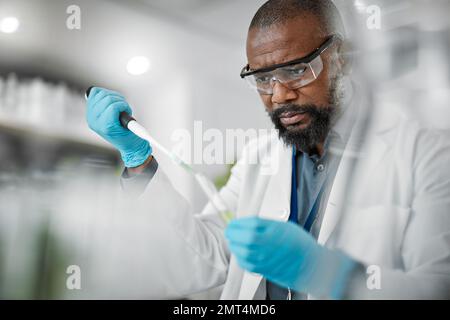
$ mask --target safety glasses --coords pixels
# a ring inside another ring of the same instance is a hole
[[[240,76],[248,82],[251,88],[256,89],[260,94],[269,95],[273,94],[274,83],[277,81],[292,90],[306,86],[318,78],[323,69],[323,62],[320,55],[336,40],[342,38],[337,35],[332,35],[319,47],[312,52],[312,53],[305,57],[288,62],[267,67],[255,70],[250,70],[249,65],[245,66],[242,70]]]

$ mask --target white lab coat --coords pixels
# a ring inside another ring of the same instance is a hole
[[[364,264],[380,266],[381,271],[381,289],[369,290],[366,285],[366,274],[355,276],[347,291],[347,298],[353,299],[378,298],[395,299],[426,298],[450,298],[450,169],[450,143],[442,133],[426,130],[389,109],[383,118],[373,127],[364,143],[361,160],[356,168],[351,160],[355,157],[352,142],[360,139],[353,135],[344,152],[330,195],[325,203],[323,219],[318,237],[319,243],[340,249]],[[193,214],[187,202],[174,188],[160,167],[140,198],[141,204],[149,203],[149,214],[161,215],[171,227],[170,243],[162,258],[169,262],[164,270],[160,270],[158,277],[166,280],[167,292],[186,294],[197,292],[224,284],[221,299],[264,299],[266,294],[265,282],[262,277],[242,270],[230,254],[223,232],[226,226],[212,206],[208,204],[201,214]],[[248,145],[241,160],[235,165],[228,183],[220,192],[221,196],[234,211],[236,216],[258,215],[264,218],[287,221],[290,211],[292,149],[287,147],[274,135]],[[352,171],[357,176],[350,193],[348,174]],[[250,158],[259,153],[259,163],[248,164]],[[346,194],[345,216],[339,215]],[[271,173],[270,164],[276,166],[276,170]]]

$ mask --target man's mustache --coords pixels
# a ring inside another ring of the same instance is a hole
[[[286,104],[286,105],[279,107],[276,109],[269,112],[268,112],[271,119],[276,120],[274,119],[279,119],[289,114],[291,115],[298,114],[308,113],[313,115],[319,112],[317,106],[310,104],[306,105],[290,104]]]

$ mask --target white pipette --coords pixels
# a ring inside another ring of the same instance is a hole
[[[232,220],[233,214],[231,210],[229,210],[225,202],[221,197],[213,182],[200,172],[196,172],[193,168],[172,152],[171,152],[163,146],[149,134],[147,130],[141,125],[131,116],[125,112],[120,113],[120,122],[123,127],[131,131],[142,139],[146,140],[153,146],[166,155],[176,164],[194,176],[197,182],[213,206],[219,211],[222,218],[227,224]],[[85,98],[88,99],[90,92],[93,87],[91,87],[86,90]]]

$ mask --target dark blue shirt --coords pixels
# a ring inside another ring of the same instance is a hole
[[[340,156],[327,151],[331,140],[335,146],[339,138],[331,133],[325,144],[325,151],[322,157],[315,155],[309,155],[300,151],[294,152],[293,161],[291,204],[291,213],[289,219],[292,222],[297,223],[309,233],[318,216],[321,199],[329,190],[329,182],[333,181],[339,164]],[[267,298],[273,300],[285,300],[288,296],[288,289],[279,286],[269,281],[266,282],[267,294]],[[306,294],[295,292],[291,292],[291,298],[294,300],[306,299]]]

